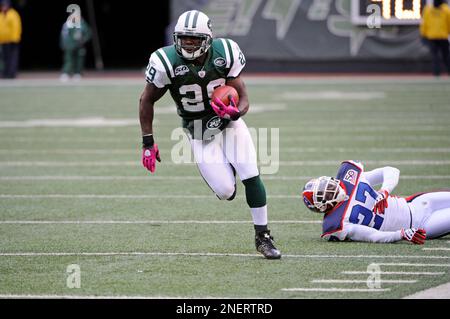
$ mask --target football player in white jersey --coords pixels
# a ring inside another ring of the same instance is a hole
[[[246,63],[245,58],[238,45],[233,40],[222,38],[213,38],[210,19],[201,11],[191,10],[180,15],[173,34],[175,44],[158,49],[151,55],[146,73],[146,85],[140,99],[139,111],[143,143],[142,161],[145,168],[154,173],[156,161],[160,161],[159,151],[153,135],[153,124],[154,104],[169,90],[176,105],[178,114],[182,119],[182,125],[187,131],[194,157],[202,177],[220,200],[232,200],[236,193],[236,172],[244,184],[247,202],[250,208],[254,224],[256,250],[269,259],[280,259],[281,252],[276,248],[268,226],[266,194],[257,166],[256,151],[249,131],[242,117],[246,114],[249,108],[248,97],[244,83],[240,75]],[[214,89],[225,84],[234,87],[239,95],[239,104],[233,98],[230,105],[225,105],[219,100],[211,101],[211,96]]]
[[[450,190],[437,191],[420,193],[404,198],[391,195],[399,180],[400,171],[392,167],[384,167],[365,172],[362,164],[354,161],[345,161],[341,165],[336,178],[324,176],[308,181],[305,186],[302,193],[305,205],[314,212],[324,213],[322,226],[323,230],[322,238],[332,241],[342,241],[347,240],[380,243],[389,243],[404,240],[417,244],[424,244],[426,238],[431,239],[441,237],[450,233]],[[375,190],[376,185],[381,185],[379,189]]]

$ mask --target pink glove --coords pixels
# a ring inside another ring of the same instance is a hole
[[[426,237],[426,231],[423,229],[412,228],[408,229],[403,229],[402,227],[401,232],[401,234],[403,239],[418,245],[424,244]]]
[[[148,169],[151,173],[155,172],[156,161],[157,159],[160,163],[161,162],[159,150],[157,144],[155,144],[150,148],[143,148],[142,157],[142,163],[144,167]]]
[[[384,214],[385,209],[388,207],[388,203],[387,200],[389,196],[389,192],[385,190],[379,190],[378,192],[379,194],[376,200],[375,207],[374,205],[373,212],[381,214]]]
[[[237,120],[240,116],[240,112],[236,105],[235,99],[230,95],[229,97],[230,101],[230,105],[225,105],[222,101],[217,98],[210,102],[211,106],[215,112],[220,118],[229,119],[233,121]]]

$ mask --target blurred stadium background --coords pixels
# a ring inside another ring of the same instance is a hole
[[[369,28],[366,23],[374,23],[367,11],[368,4],[377,4],[382,8],[386,1],[355,0],[196,0],[184,0],[132,2],[99,0],[74,1],[68,0],[53,2],[48,1],[16,0],[12,3],[23,18],[23,40],[21,46],[21,70],[58,70],[61,66],[61,52],[59,48],[59,32],[68,15],[65,11],[69,4],[76,3],[80,6],[83,14],[89,24],[96,27],[98,37],[94,37],[88,46],[87,67],[91,70],[102,66],[94,62],[100,58],[106,70],[140,69],[145,68],[150,52],[172,42],[171,34],[176,18],[183,12],[192,8],[201,9],[212,18],[215,36],[233,38],[239,43],[248,60],[247,72],[396,72],[421,73],[430,71],[430,61],[426,47],[421,43],[418,29],[420,10],[426,0],[387,1],[391,8],[390,15],[382,19],[380,28]],[[399,11],[396,7],[401,1],[404,10]],[[408,14],[417,17],[408,20]]]
[[[389,245],[373,245],[362,243],[327,244],[320,239],[320,217],[306,211],[298,195],[302,185],[311,177],[326,174],[333,175],[342,159],[363,160],[368,170],[386,164],[401,168],[402,176],[395,194],[401,196],[424,190],[448,187],[450,178],[450,82],[446,76],[438,79],[431,75],[431,62],[417,30],[420,18],[404,19],[418,10],[416,1],[402,0],[403,10],[397,9],[399,1],[303,0],[177,0],[167,1],[65,0],[53,1],[16,0],[12,3],[22,16],[23,32],[18,79],[0,81],[0,298],[36,297],[43,298],[112,296],[162,298],[401,298],[449,282],[449,237],[428,242],[422,248],[405,242]],[[232,38],[239,43],[248,61],[243,77],[249,90],[251,110],[245,119],[251,128],[280,128],[280,169],[277,174],[264,176],[269,199],[269,217],[276,242],[284,254],[280,261],[267,261],[255,253],[252,226],[242,187],[238,184],[238,196],[233,202],[219,203],[202,180],[193,164],[176,165],[170,158],[174,143],[170,134],[181,124],[168,93],[156,106],[155,130],[163,160],[157,167],[157,174],[151,177],[140,164],[140,129],[138,119],[138,100],[144,85],[143,71],[152,51],[171,42],[172,23],[180,13],[193,8],[203,10],[212,17],[215,36]],[[68,15],[66,8],[73,3],[77,3],[96,34],[88,45],[86,78],[78,82],[60,83],[59,78],[63,55],[59,47],[59,32]],[[389,3],[392,13],[381,20],[380,28],[368,28],[367,5]],[[381,289],[367,289],[367,266],[377,262],[383,271]],[[73,274],[70,265],[78,265],[82,271],[80,288],[68,279]],[[448,296],[448,290],[430,296]]]

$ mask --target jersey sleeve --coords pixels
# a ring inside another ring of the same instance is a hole
[[[161,54],[158,54],[156,50],[150,57],[149,62],[145,74],[146,82],[154,84],[157,88],[162,88],[172,83],[165,66],[164,63],[166,62],[161,59]]]
[[[388,167],[378,168],[371,171],[364,172],[363,174],[372,187],[376,185],[381,185],[381,189],[387,190],[390,194],[394,190],[397,185],[399,180],[400,172],[397,168],[386,166]]]
[[[345,227],[340,230],[336,231],[332,233],[328,233],[323,235],[322,237],[324,240],[331,241],[345,241],[347,238],[347,230]]]
[[[245,66],[246,62],[245,57],[242,52],[237,43],[232,40],[228,39],[231,48],[230,53],[231,57],[230,57],[232,62],[231,63],[230,70],[228,74],[228,78],[235,78],[239,76]]]
[[[389,243],[398,241],[402,239],[401,231],[380,231],[373,228],[362,225],[356,224],[349,224],[344,225],[345,233],[345,239],[362,242],[381,243]]]

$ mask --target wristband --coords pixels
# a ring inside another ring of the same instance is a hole
[[[142,136],[142,143],[144,148],[149,148],[153,147],[154,143],[154,139],[152,134],[147,134]]]

